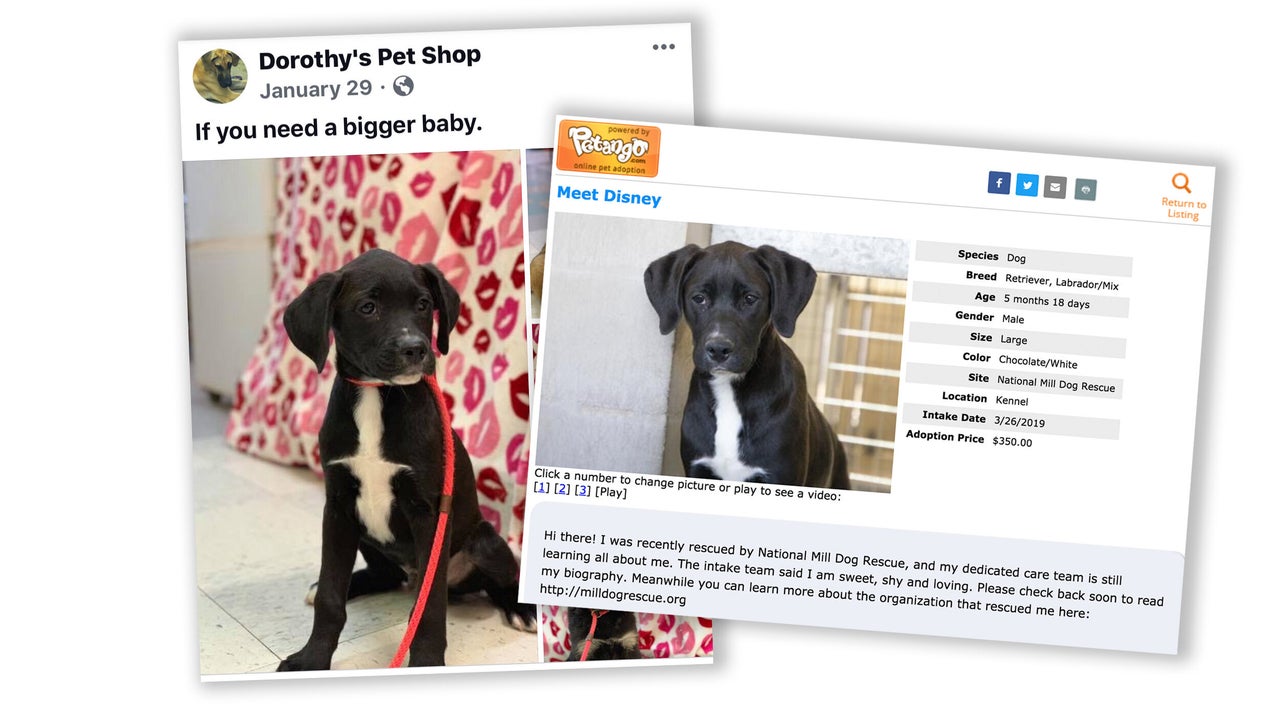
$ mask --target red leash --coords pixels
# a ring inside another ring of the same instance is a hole
[[[591,645],[597,626],[597,622],[599,618],[608,612],[607,610],[592,610],[592,619],[589,631],[584,643],[580,661],[586,661],[588,656]]]
[[[406,630],[399,647],[389,667],[397,668],[402,666],[416,633],[429,596],[440,558],[453,497],[455,458],[454,438],[451,426],[451,417],[443,395],[434,376],[426,374],[425,379],[433,395],[442,420],[444,436],[444,482],[437,525],[429,561],[422,579],[421,588]],[[362,387],[376,387],[386,384],[381,382],[368,382],[350,379],[352,383]],[[594,633],[594,617],[592,629]]]

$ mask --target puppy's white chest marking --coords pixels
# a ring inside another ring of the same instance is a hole
[[[345,465],[357,479],[360,485],[356,506],[356,510],[369,535],[382,542],[389,543],[395,539],[389,525],[390,514],[394,498],[391,482],[396,473],[410,468],[406,466],[387,461],[381,454],[381,445],[384,429],[381,398],[377,387],[363,387],[353,409],[354,420],[359,437],[356,455],[334,460],[329,463]]]
[[[765,471],[757,467],[746,465],[740,458],[739,438],[743,425],[742,417],[737,405],[732,385],[737,376],[725,374],[713,375],[710,381],[715,407],[714,455],[697,459],[693,464],[708,468],[720,478],[727,481],[744,481],[756,474],[765,475]]]

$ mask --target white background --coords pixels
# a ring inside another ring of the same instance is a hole
[[[1278,151],[1273,11],[1263,5],[1092,2],[899,4],[780,2],[759,5],[657,0],[605,10],[598,2],[393,2],[221,3],[189,0],[137,10],[115,3],[14,13],[5,21],[4,186],[5,274],[4,539],[10,562],[4,587],[5,705],[22,714],[59,715],[69,711],[198,717],[520,717],[522,703],[530,716],[679,716],[816,712],[846,716],[1180,716],[1274,707],[1277,487],[1275,370]],[[694,22],[697,119],[701,124],[1217,165],[1218,170],[1180,657],[1163,657],[780,626],[720,624],[715,667],[198,685],[197,670],[182,216],[174,47],[178,39],[670,21]]]

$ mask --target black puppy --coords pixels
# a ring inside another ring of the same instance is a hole
[[[398,588],[409,579],[406,568],[418,576],[428,565],[443,489],[443,436],[441,416],[424,376],[434,373],[435,358],[431,348],[433,314],[439,312],[438,350],[446,354],[459,310],[459,295],[433,264],[415,265],[391,253],[375,248],[336,271],[319,276],[284,312],[284,325],[292,343],[322,370],[327,358],[331,330],[336,346],[336,378],[318,441],[326,486],[320,577],[314,592],[314,624],[307,645],[280,663],[279,671],[328,669],[345,622],[347,598]],[[485,590],[512,625],[528,631],[536,629],[534,606],[517,602],[518,564],[511,550],[479,513],[473,467],[460,439],[455,433],[455,488],[446,536],[447,558],[440,561],[423,617],[410,648],[410,666],[443,665],[446,644],[445,624],[448,593]],[[368,567],[352,574],[357,549],[364,557]],[[351,380],[378,384],[361,387]]]
[[[569,661],[583,661],[583,650],[589,636],[591,642],[585,661],[629,659],[641,658],[638,646],[638,628],[635,612],[606,611],[567,607],[567,614],[569,638],[571,645]],[[591,630],[593,612],[598,614],[594,634]]]
[[[681,458],[689,477],[848,489],[847,462],[834,432],[808,394],[804,369],[793,351],[778,336],[792,336],[797,318],[810,299],[817,275],[807,262],[767,245],[754,249],[733,241],[702,248],[691,244],[650,263],[643,277],[648,298],[659,316],[661,333],[671,333],[683,315],[692,330],[694,371],[682,422]]]

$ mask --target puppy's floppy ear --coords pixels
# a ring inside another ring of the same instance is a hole
[[[778,332],[785,337],[791,337],[794,333],[796,320],[810,299],[816,283],[816,273],[809,263],[785,252],[768,245],[763,245],[756,249],[753,255],[769,277],[771,297],[771,319]]]
[[[434,306],[438,312],[439,326],[437,330],[436,346],[441,354],[447,354],[449,350],[449,336],[456,324],[460,309],[460,298],[458,293],[435,265],[429,263],[418,266],[431,295]]]
[[[315,363],[317,371],[322,371],[328,356],[330,330],[332,326],[334,302],[342,285],[342,277],[338,272],[323,273],[286,307],[283,320],[287,334],[294,346]]]
[[[702,254],[702,248],[691,244],[670,253],[652,262],[647,268],[644,274],[644,282],[647,296],[659,317],[661,334],[669,334],[674,330],[681,316],[681,289],[685,275],[694,260]]]

